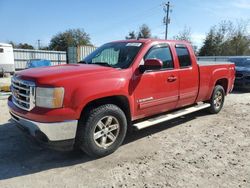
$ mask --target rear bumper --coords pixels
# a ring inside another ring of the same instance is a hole
[[[12,112],[10,112],[13,121],[17,123],[17,127],[29,135],[30,135],[34,138],[39,142],[47,146],[48,147],[55,149],[63,150],[67,150],[72,148],[74,144],[76,133],[78,120],[65,121],[63,122],[47,123],[43,123],[30,120],[24,118],[17,115]]]

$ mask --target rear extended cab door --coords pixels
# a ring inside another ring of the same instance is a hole
[[[137,70],[133,76],[134,96],[135,106],[134,104],[135,119],[146,117],[164,112],[175,109],[178,101],[179,85],[179,78],[177,66],[176,56],[172,54],[172,49],[168,43],[156,43],[158,44],[153,44],[148,47],[141,61],[141,66],[147,58],[150,59],[154,58],[159,59],[163,61],[164,67],[160,70],[149,70],[142,73]]]
[[[178,65],[179,81],[179,99],[176,108],[178,108],[194,104],[196,100],[199,90],[199,70],[193,50],[191,45],[187,44],[177,43],[172,44],[172,50],[174,54],[177,58]]]

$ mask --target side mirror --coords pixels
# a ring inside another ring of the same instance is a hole
[[[163,65],[163,62],[161,60],[157,59],[149,59],[145,60],[144,65],[141,65],[139,68],[141,72],[145,72],[147,70],[158,70],[162,69]]]

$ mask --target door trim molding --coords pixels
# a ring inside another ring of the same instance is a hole
[[[156,106],[165,104],[173,102],[177,102],[178,100],[178,95],[174,96],[172,96],[164,98],[156,99],[154,99],[152,98],[154,97],[149,97],[153,100],[147,101],[142,101],[142,103],[139,99],[138,101],[139,105],[139,109],[142,109],[140,110],[147,108]],[[140,99],[143,100],[145,99]],[[148,97],[147,99],[149,99]]]

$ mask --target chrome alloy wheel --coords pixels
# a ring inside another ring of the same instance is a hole
[[[105,149],[106,148],[114,143],[117,138],[119,134],[120,129],[120,125],[118,121],[115,117],[111,116],[106,116],[99,120],[95,127],[94,132],[94,137],[93,135],[94,140],[97,145],[98,146]]]
[[[217,91],[214,98],[214,104],[216,108],[220,108],[223,102],[223,93],[222,95],[221,91]]]

